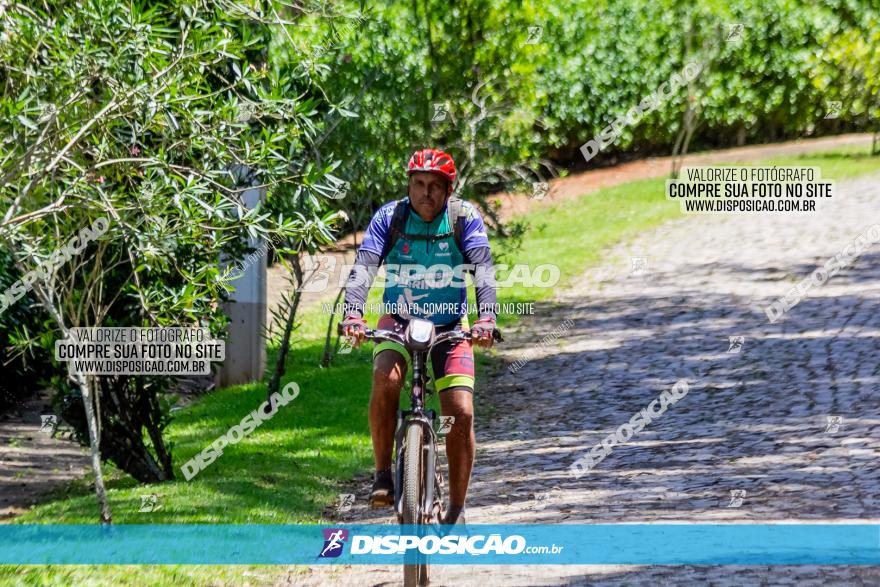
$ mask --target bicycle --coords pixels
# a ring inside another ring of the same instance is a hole
[[[389,341],[400,344],[410,352],[412,367],[410,410],[398,410],[395,438],[395,509],[399,523],[403,525],[429,525],[435,520],[442,520],[442,495],[443,477],[437,466],[437,435],[434,425],[437,415],[435,410],[425,409],[427,396],[434,392],[428,388],[426,361],[434,345],[451,340],[471,340],[471,332],[458,330],[437,334],[433,322],[421,319],[411,319],[402,334],[393,331],[366,329],[365,338],[374,342]],[[408,561],[404,565],[404,587],[411,587],[428,585],[428,563],[424,554],[406,554]],[[500,331],[494,329],[493,340],[503,342]]]

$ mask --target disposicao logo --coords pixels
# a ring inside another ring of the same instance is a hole
[[[322,550],[319,555],[319,558],[334,558],[338,557],[342,554],[344,543],[348,540],[349,532],[347,529],[341,529],[331,528],[322,530],[324,537],[324,542]]]
[[[357,535],[352,538],[351,555],[371,554],[376,555],[405,554],[410,550],[417,550],[420,554],[429,555],[437,554],[444,555],[456,554],[460,555],[467,554],[473,556],[494,554],[499,555],[516,555],[524,552],[530,554],[529,549],[535,547],[527,547],[525,537],[517,535],[512,535],[505,538],[498,534],[492,534],[488,536],[482,535],[467,536],[461,535],[436,536],[432,535],[425,536],[403,535],[368,536]],[[545,549],[550,552],[549,547],[536,547]]]

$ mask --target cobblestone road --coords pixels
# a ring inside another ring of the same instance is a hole
[[[477,415],[478,453],[468,505],[469,523],[569,523],[691,521],[879,521],[880,510],[880,243],[865,251],[855,263],[810,293],[774,325],[757,307],[771,303],[880,220],[880,175],[838,184],[839,193],[823,212],[810,216],[702,216],[677,220],[612,251],[603,265],[585,274],[572,288],[551,303],[536,304],[536,315],[509,331],[501,354],[510,364],[531,350],[536,356],[515,373],[504,371],[482,389],[493,408]],[[656,585],[660,584],[761,585],[879,585],[878,567],[563,566],[495,567],[435,566],[433,580],[437,585]],[[688,395],[578,480],[567,474],[569,465],[681,378],[693,375]],[[397,585],[400,568],[348,567],[328,575],[326,567],[295,578],[296,584]],[[345,522],[391,522],[362,508],[370,485],[366,481],[358,486],[357,503]],[[555,343],[541,346],[541,339],[569,319],[574,323]],[[729,352],[731,337],[743,336],[740,352]],[[633,257],[645,258],[644,269],[632,272]]]

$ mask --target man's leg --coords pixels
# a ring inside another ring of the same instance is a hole
[[[446,450],[449,467],[449,504],[447,520],[454,522],[464,507],[475,455],[475,436],[473,426],[473,393],[468,387],[452,387],[440,392],[441,409],[444,416],[453,416],[455,420],[450,431],[446,437]]]
[[[372,507],[382,507],[393,504],[393,485],[391,481],[391,470],[393,443],[400,392],[405,380],[407,366],[405,358],[395,350],[383,350],[376,355],[374,362],[372,389],[369,407],[369,421],[372,439],[376,469],[376,478],[370,500]]]

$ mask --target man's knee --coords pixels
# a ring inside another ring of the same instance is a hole
[[[472,429],[474,414],[472,398],[472,391],[464,387],[454,387],[443,391],[441,396],[446,398],[444,409],[444,415],[454,417],[453,429],[460,432],[467,432]]]
[[[373,389],[398,393],[403,386],[407,367],[405,359],[400,353],[390,350],[382,350],[375,358],[373,372]]]
[[[455,431],[464,434],[468,434],[473,428],[473,410],[460,410],[462,411],[457,411],[450,415],[454,416],[453,429]]]

